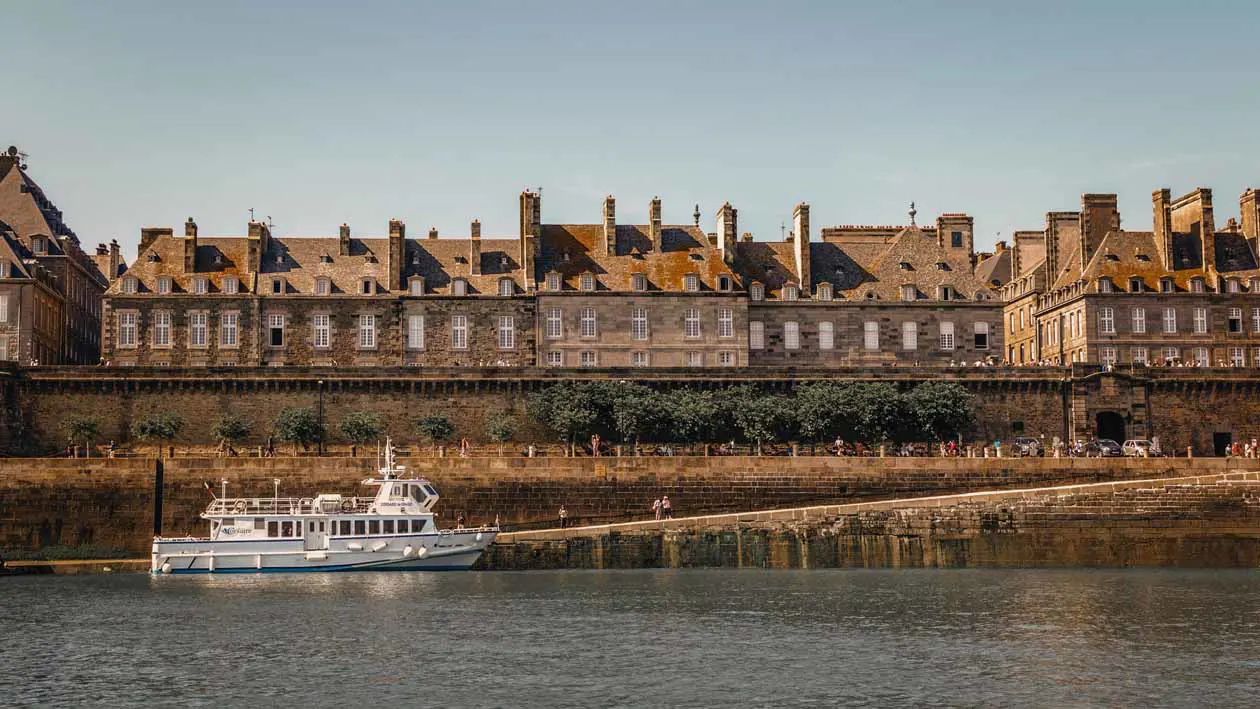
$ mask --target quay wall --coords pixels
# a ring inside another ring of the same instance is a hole
[[[490,523],[497,517],[505,527],[548,526],[563,504],[575,525],[647,518],[652,500],[668,494],[678,515],[710,514],[1021,487],[1238,471],[1255,461],[1219,458],[1099,459],[838,458],[834,457],[480,458],[414,457],[401,461],[411,470],[432,480],[443,497],[437,508],[444,527],[463,514],[469,524]],[[154,482],[159,460],[149,458],[79,459],[9,459],[0,459],[0,550],[36,550],[48,546],[81,547],[146,554],[153,530]],[[163,480],[162,531],[166,535],[203,534],[206,526],[198,516],[210,499],[203,482],[229,481],[228,496],[272,496],[274,479],[281,479],[280,496],[309,497],[321,492],[371,494],[357,483],[375,474],[375,458],[171,458],[160,460]]]
[[[1260,472],[1178,479],[1086,485],[1074,489],[1038,490],[996,494],[976,493],[920,501],[910,500],[627,525],[504,534],[480,561],[479,568],[500,570],[566,568],[881,568],[1043,567],[1174,567],[1255,568],[1260,565]]]

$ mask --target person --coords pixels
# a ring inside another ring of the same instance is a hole
[[[459,455],[462,457],[467,457],[469,447],[469,443],[467,438],[461,438],[460,444]]]
[[[673,512],[671,503],[668,496],[663,496],[661,500],[661,508],[665,519],[672,519],[672,514]]]
[[[591,442],[592,456],[596,457],[600,457],[600,436],[597,434],[593,434],[591,437]]]
[[[459,514],[457,518],[457,529],[462,529],[465,524],[465,518],[463,514]]]
[[[558,514],[559,520],[559,524],[560,528],[566,528],[567,511],[564,505],[560,506]]]
[[[657,498],[654,502],[652,506],[654,513],[655,519],[659,521],[662,517],[662,498]]]

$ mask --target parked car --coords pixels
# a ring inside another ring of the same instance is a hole
[[[1097,439],[1091,444],[1095,445],[1099,455],[1103,457],[1118,457],[1123,455],[1122,448],[1119,443],[1111,439]]]
[[[1131,439],[1125,441],[1122,446],[1122,451],[1125,456],[1134,457],[1154,457],[1159,455],[1158,449],[1155,449],[1151,441],[1144,439]]]
[[[1017,437],[1011,442],[1012,450],[1015,455],[1025,457],[1034,456],[1045,456],[1045,451],[1042,443],[1039,439],[1031,437]]]

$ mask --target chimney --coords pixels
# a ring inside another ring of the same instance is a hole
[[[1260,194],[1256,188],[1248,188],[1240,197],[1241,226],[1242,232],[1251,245],[1253,253],[1260,254]]]
[[[247,244],[248,248],[247,257],[248,262],[247,267],[248,272],[256,273],[260,271],[262,256],[269,250],[270,232],[266,224],[251,220],[248,225],[248,233]]]
[[[969,256],[974,254],[974,219],[965,213],[946,213],[940,215],[936,221],[938,245],[943,248],[952,249],[956,251],[965,251]]]
[[[111,239],[109,247],[109,269],[108,280],[111,282],[116,279],[119,275],[121,267],[121,256],[119,244],[116,239]]]
[[[1062,269],[1062,261],[1070,252],[1071,245],[1079,240],[1080,212],[1047,212],[1046,217],[1045,239],[1046,243],[1046,258],[1048,282],[1052,283],[1056,280]]]
[[[469,259],[471,275],[481,275],[482,271],[481,266],[481,226],[479,220],[473,220],[470,227],[470,254]]]
[[[521,256],[520,261],[522,272],[523,287],[528,292],[536,289],[534,256],[537,251],[542,232],[541,219],[541,194],[525,191],[520,194],[520,230],[519,235]]]
[[[717,212],[717,230],[716,237],[717,245],[724,261],[729,264],[733,262],[735,254],[735,245],[738,232],[737,225],[737,211],[727,200]]]
[[[1110,231],[1118,231],[1120,227],[1120,216],[1118,210],[1117,194],[1083,194],[1080,221],[1080,247],[1081,259],[1080,266],[1082,274],[1100,246],[1106,234]]]
[[[194,220],[190,217],[186,220],[185,227],[184,250],[184,273],[196,273],[196,256],[198,229]]]
[[[405,266],[405,224],[398,219],[390,219],[389,224],[389,243],[388,276],[389,280],[388,289],[393,290],[401,290],[403,281],[403,273]]]
[[[753,241],[753,236],[751,232],[744,232],[741,236],[741,241],[745,243],[749,243]]]
[[[428,232],[428,239],[435,239],[439,238],[439,233],[437,227],[431,227]]]
[[[174,237],[172,228],[149,227],[141,229],[140,241],[138,254],[143,254],[150,249],[156,240],[163,237],[168,238]]]
[[[1199,188],[1198,195],[1201,212],[1201,228],[1202,262],[1204,269],[1213,274],[1217,272],[1215,245],[1215,232],[1214,210],[1212,199],[1212,190],[1208,188]]]
[[[802,202],[795,206],[792,213],[794,238],[793,243],[796,270],[799,280],[800,294],[808,298],[811,292],[812,276],[810,258],[810,238],[809,207],[808,203]]]
[[[1211,190],[1207,188],[1199,188],[1172,201],[1169,212],[1170,232],[1177,234],[1188,234],[1193,239],[1197,238],[1200,248],[1199,256],[1201,266],[1210,273],[1215,272],[1215,226]]]
[[[344,223],[340,226],[339,235],[339,255],[344,256],[349,256],[351,252],[350,227]]]
[[[659,253],[663,252],[662,233],[662,216],[661,201],[659,197],[655,197],[650,201],[649,214],[649,233],[651,244],[650,249],[654,252]]]
[[[96,250],[96,255],[101,256],[108,255],[108,247],[103,243],[98,243]]]
[[[1155,246],[1164,269],[1170,270],[1174,269],[1172,243],[1171,192],[1168,188],[1152,191],[1153,227]]]
[[[605,197],[603,204],[603,225],[601,250],[608,256],[616,256],[616,233],[615,200],[613,196],[609,195]]]

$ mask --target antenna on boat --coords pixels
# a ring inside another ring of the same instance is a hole
[[[226,499],[227,495],[226,496],[226,492],[228,481],[226,478],[221,479],[222,491],[222,498]]]
[[[274,488],[273,507],[276,512],[278,512],[278,489],[281,481],[280,478],[274,478],[273,480]]]

